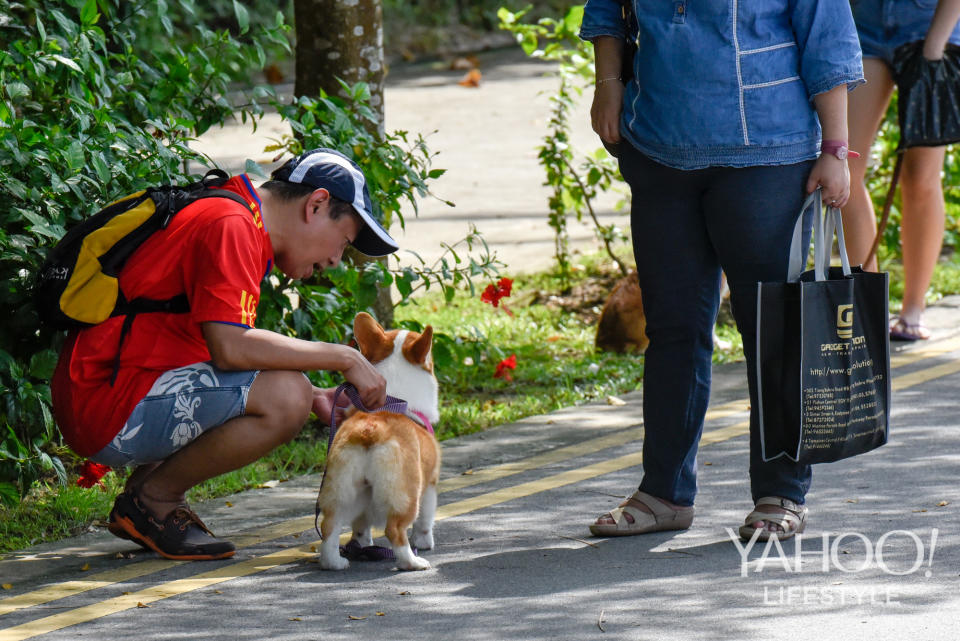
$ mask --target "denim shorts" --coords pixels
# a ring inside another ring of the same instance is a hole
[[[249,391],[259,371],[226,371],[218,369],[209,362],[200,362],[165,372],[157,380],[147,394],[136,406],[124,426],[111,443],[90,458],[96,462],[117,468],[161,461],[188,444],[205,432],[245,413]]]
[[[894,50],[901,45],[911,42],[924,39],[929,28],[937,5],[937,0],[853,0],[851,4],[864,58],[879,58],[888,64],[892,64]],[[960,44],[960,23],[954,29],[949,39],[951,43]]]

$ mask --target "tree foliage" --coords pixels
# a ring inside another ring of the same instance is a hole
[[[0,289],[0,312],[5,317],[0,327],[0,502],[21,497],[39,477],[65,479],[64,466],[54,454],[63,453],[50,408],[50,381],[62,335],[40,328],[29,289],[47,250],[74,224],[117,198],[155,184],[189,182],[188,163],[213,164],[190,148],[190,142],[213,126],[237,117],[255,124],[265,105],[280,111],[298,135],[278,142],[276,149],[298,154],[304,145],[333,147],[356,159],[370,178],[371,196],[380,217],[402,223],[399,204],[427,194],[426,182],[442,173],[430,167],[430,155],[422,139],[408,142],[406,133],[384,134],[367,126],[373,115],[366,84],[345,85],[345,97],[320,96],[281,102],[270,87],[252,85],[247,76],[264,67],[270,51],[289,50],[288,30],[281,12],[255,20],[240,2],[224,3],[105,0],[0,0]],[[374,264],[361,269],[347,264],[323,282],[293,284],[278,273],[265,285],[258,314],[261,327],[308,339],[342,341],[357,310],[368,308],[378,285],[390,285],[395,277],[385,266]],[[435,282],[449,288],[495,266],[491,256],[467,263],[457,256],[443,258],[443,269],[396,269],[396,287],[404,294]],[[231,7],[229,16],[210,7]],[[251,161],[248,172],[259,171]]]

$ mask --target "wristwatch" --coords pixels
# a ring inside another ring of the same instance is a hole
[[[849,150],[846,142],[837,140],[823,140],[821,146],[821,152],[825,154],[830,154],[836,156],[839,160],[844,160],[850,157],[856,158],[861,156],[858,152]]]

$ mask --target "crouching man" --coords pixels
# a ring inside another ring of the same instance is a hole
[[[221,559],[234,555],[234,544],[215,537],[185,503],[185,491],[203,481],[251,463],[298,434],[310,414],[330,416],[332,393],[312,386],[302,372],[313,370],[338,371],[356,386],[365,405],[377,408],[385,403],[385,380],[357,350],[341,345],[301,340],[254,327],[261,283],[275,265],[290,278],[304,278],[339,263],[347,244],[370,256],[385,256],[399,247],[373,217],[366,180],[357,165],[334,150],[317,149],[292,159],[273,173],[271,180],[255,189],[246,175],[234,176],[221,187],[240,195],[248,207],[227,198],[205,198],[189,205],[135,251],[119,275],[120,288],[128,301],[139,297],[163,300],[185,293],[190,305],[187,313],[152,312],[137,315],[121,342],[124,317],[115,317],[93,327],[71,332],[64,345],[52,384],[54,414],[66,442],[79,454],[111,467],[135,466],[109,517],[109,531],[173,559]]]

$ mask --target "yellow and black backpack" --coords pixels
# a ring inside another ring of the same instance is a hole
[[[174,215],[197,200],[212,197],[228,198],[249,207],[237,193],[219,189],[228,178],[226,172],[216,169],[208,171],[202,180],[186,186],[168,185],[149,188],[118,200],[71,229],[49,253],[38,275],[34,290],[35,303],[42,322],[56,329],[67,329],[93,326],[115,316],[126,315],[123,336],[136,314],[148,312],[188,312],[189,307],[185,294],[168,300],[138,299],[128,301],[119,287],[118,276],[128,258],[152,234],[167,227]]]

